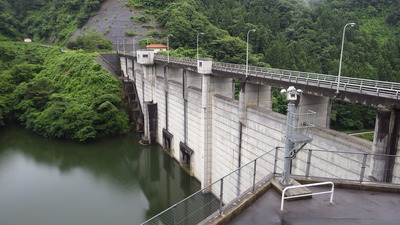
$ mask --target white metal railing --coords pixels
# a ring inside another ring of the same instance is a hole
[[[178,63],[191,66],[197,66],[197,60],[195,59],[186,58],[174,57],[170,56],[169,58],[169,62],[172,63]],[[156,60],[158,60],[168,62],[168,57],[160,54],[156,54],[154,58]]]
[[[295,83],[327,88],[334,89],[339,85],[339,90],[344,91],[382,97],[400,100],[400,83],[382,81],[348,77],[341,77],[339,84],[338,81],[338,77],[333,75],[303,72],[273,68],[258,67],[254,66],[249,66],[248,75],[258,77]],[[241,74],[245,75],[245,65],[220,62],[213,62],[213,70],[217,70],[222,71]],[[191,66],[196,66],[197,64],[195,59],[182,58],[176,57],[170,57],[170,62],[179,63]],[[156,55],[155,59],[162,61],[167,61],[167,57],[162,55]]]
[[[332,75],[286,70],[281,69],[250,66],[248,74],[250,76],[260,77],[264,78],[308,85],[333,89],[337,87],[338,83],[338,77]],[[348,77],[341,77],[339,86],[339,90],[352,92],[395,99],[400,100],[400,83],[382,81]],[[213,62],[213,69],[233,73],[245,74],[245,65],[219,62]]]
[[[215,216],[221,214],[234,205],[250,192],[254,192],[256,187],[262,183],[269,181],[283,169],[283,163],[282,156],[283,147],[276,147],[257,158],[202,189],[146,221],[141,225],[164,224],[199,224],[200,220],[207,224]],[[379,163],[390,162],[395,164],[391,171],[386,171],[391,177],[389,182],[376,177],[372,183],[385,183],[393,185],[400,185],[400,156],[348,152],[344,152],[321,150],[303,149],[293,161],[297,168],[292,167],[293,171],[292,175],[299,177],[323,179],[360,183],[372,181],[365,180],[364,175],[377,173],[385,173],[378,168],[374,169],[372,165],[368,165],[369,161],[373,160]],[[333,203],[334,186],[333,182],[326,182],[303,185],[303,187],[321,185],[332,185],[331,191],[315,193],[313,195],[327,194],[331,193],[330,203]],[[343,156],[339,159],[331,160],[339,154]],[[306,161],[303,161],[301,153],[305,154]],[[366,167],[372,167],[366,172]],[[281,201],[281,210],[283,210],[283,205]]]
[[[329,182],[325,182],[315,183],[303,185],[289,186],[283,189],[282,193],[281,202],[281,206],[280,210],[283,211],[284,207],[284,200],[286,199],[290,199],[304,197],[316,195],[327,194],[331,194],[330,199],[330,203],[332,204],[333,202],[334,186],[333,182],[327,181]],[[300,195],[292,196],[285,197],[285,192],[290,189],[301,188],[305,187],[318,186],[327,185],[329,184],[331,185],[331,189],[330,191],[314,192],[316,193],[304,194]]]
[[[266,152],[260,156],[237,169],[222,177],[213,183],[196,192],[146,221],[141,225],[150,225],[169,224],[173,225],[184,224],[192,225],[199,224],[206,224],[216,216],[221,214],[250,193],[255,192],[257,187],[273,177],[274,161],[275,148]]]

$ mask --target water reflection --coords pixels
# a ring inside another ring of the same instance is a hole
[[[14,125],[0,128],[0,217],[3,224],[97,224],[138,224],[163,210],[192,193],[200,189],[200,184],[181,169],[175,161],[163,153],[159,146],[144,146],[138,145],[138,137],[132,134],[127,136],[102,139],[95,142],[82,144],[68,141],[49,140],[35,135],[28,131],[17,126]]]

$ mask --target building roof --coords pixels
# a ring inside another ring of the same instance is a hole
[[[157,48],[158,49],[163,48],[167,48],[168,46],[161,44],[150,44],[145,47],[147,48]]]

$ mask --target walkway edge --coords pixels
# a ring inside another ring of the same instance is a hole
[[[266,181],[258,186],[255,190],[255,191],[248,194],[242,199],[238,201],[232,206],[224,211],[224,213],[220,215],[215,216],[215,214],[212,215],[201,222],[199,224],[222,225],[228,224],[230,222],[237,216],[239,215],[248,208],[262,196],[272,187],[271,180],[271,179],[267,181]]]

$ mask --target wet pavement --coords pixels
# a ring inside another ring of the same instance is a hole
[[[261,225],[270,224],[274,225],[283,224],[303,225],[356,224],[366,224],[370,225],[383,224],[395,225],[400,224],[400,194],[389,193],[369,191],[364,191],[348,189],[335,189],[333,200],[334,204],[329,203],[330,194],[317,195],[310,199],[291,201],[285,201],[284,207],[284,211],[280,213],[280,206],[281,196],[275,189],[270,188],[265,194],[246,210],[229,223],[231,225],[244,225],[242,224]],[[330,188],[322,187],[313,187],[309,188],[314,192],[326,191]]]

